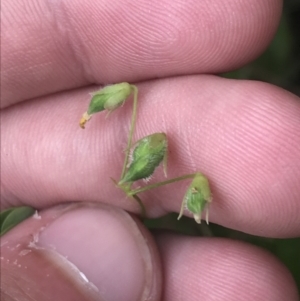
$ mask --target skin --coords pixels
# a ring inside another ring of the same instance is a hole
[[[46,1],[4,0],[1,4],[1,23],[3,35],[1,43],[1,209],[26,204],[41,209],[40,215],[27,220],[6,234],[1,241],[1,300],[165,300],[299,300],[295,284],[288,270],[269,253],[247,244],[219,238],[190,238],[168,233],[150,234],[132,213],[139,213],[138,205],[125,198],[121,191],[116,190],[109,177],[119,178],[130,119],[131,107],[130,101],[106,119],[100,115],[94,116],[84,131],[77,124],[89,101],[88,93],[97,90],[100,84],[126,81],[138,84],[140,101],[135,135],[137,139],[154,132],[167,132],[170,148],[168,174],[170,178],[199,170],[210,178],[213,199],[210,209],[210,221],[249,233],[269,237],[294,237],[300,235],[300,159],[300,102],[298,96],[266,83],[230,80],[213,75],[243,66],[261,54],[271,41],[281,16],[282,2],[278,0],[182,1],[101,1]],[[187,183],[182,182],[144,193],[143,198],[150,216],[155,217],[171,211],[179,211]],[[155,180],[164,180],[163,173],[157,172]]]

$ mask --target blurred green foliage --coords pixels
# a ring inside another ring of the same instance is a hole
[[[238,70],[222,75],[228,78],[257,80],[267,82],[279,86],[292,92],[300,96],[300,0],[285,1],[284,8],[284,12],[277,33],[269,47],[258,59]],[[149,219],[145,221],[146,226],[152,230],[163,230],[172,231],[185,235],[223,237],[243,241],[256,245],[268,250],[280,259],[289,269],[294,277],[300,292],[300,238],[286,239],[277,239],[260,237],[251,235],[230,229],[214,224],[207,225],[203,223],[199,225],[194,222],[194,220],[184,217],[178,223],[177,218],[177,214],[169,214],[161,218],[155,219]]]

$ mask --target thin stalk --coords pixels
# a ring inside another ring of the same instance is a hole
[[[142,218],[144,218],[145,220],[146,216],[146,210],[144,205],[142,201],[138,196],[134,194],[135,195],[131,195],[138,203],[140,205],[141,209],[141,214]]]
[[[142,201],[137,195],[131,194],[130,193],[130,186],[125,186],[119,185],[115,179],[111,178],[111,179],[116,186],[117,187],[124,191],[124,193],[128,196],[133,198],[137,201],[141,208],[141,216],[144,218],[146,218],[146,210],[144,205]]]
[[[133,135],[135,126],[137,110],[137,100],[138,90],[136,86],[135,85],[131,85],[131,87],[133,90],[133,108],[131,122],[130,128],[127,145],[124,162],[121,175],[120,180],[124,177],[126,170],[129,158],[130,150],[131,148]]]
[[[179,181],[184,180],[189,178],[193,178],[195,176],[195,172],[194,174],[190,174],[174,178],[162,182],[156,183],[149,185],[143,187],[135,190],[130,191],[128,194],[128,195],[132,196],[145,191],[156,188],[160,186],[161,186],[173,183]]]

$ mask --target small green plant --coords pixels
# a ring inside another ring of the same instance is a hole
[[[133,94],[133,107],[130,130],[129,131],[128,140],[123,167],[119,181],[112,179],[116,186],[122,190],[127,196],[136,200],[141,207],[142,215],[146,217],[146,210],[142,201],[138,194],[145,191],[187,179],[193,179],[187,190],[183,200],[178,219],[180,219],[186,209],[192,214],[197,223],[201,223],[201,215],[204,209],[206,209],[206,221],[208,224],[208,205],[212,199],[211,193],[208,180],[205,175],[199,172],[185,175],[134,189],[133,186],[134,182],[143,179],[149,179],[153,174],[156,168],[163,163],[165,176],[167,176],[167,160],[168,150],[167,135],[164,133],[153,133],[139,140],[132,146],[132,140],[137,113],[138,90],[136,86],[125,82],[108,86],[93,93],[88,109],[83,115],[80,121],[80,125],[82,129],[93,114],[106,110],[108,114],[120,106]]]

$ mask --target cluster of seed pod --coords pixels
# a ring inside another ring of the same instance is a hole
[[[137,141],[132,152],[130,163],[127,164],[129,153],[129,148],[126,154],[125,163],[120,181],[116,184],[121,188],[129,195],[135,196],[135,192],[131,190],[131,185],[136,181],[151,177],[157,167],[163,162],[165,174],[166,174],[166,169],[168,149],[167,136],[165,133],[154,133],[143,138]],[[118,83],[104,88],[92,94],[92,98],[87,111],[83,115],[80,121],[80,125],[83,129],[85,124],[93,114],[106,110],[110,112],[122,105],[131,94],[134,93],[134,101],[137,102],[137,87],[128,83]],[[208,224],[208,211],[207,206],[211,201],[212,197],[208,180],[202,173],[198,172],[192,175],[193,179],[185,194],[178,219],[180,219],[186,209],[192,214],[196,222],[200,223],[203,210],[206,208],[206,221]],[[167,181],[158,183],[150,186],[143,189],[143,191],[167,184],[175,182],[186,178],[184,176]],[[135,118],[133,118],[131,135],[129,135],[129,141],[128,146],[131,147],[131,141]],[[137,113],[134,110],[133,116]],[[135,104],[134,109],[137,109]]]

